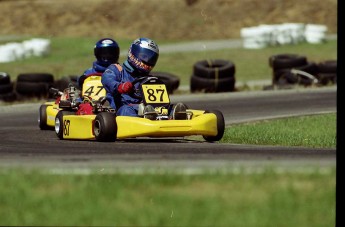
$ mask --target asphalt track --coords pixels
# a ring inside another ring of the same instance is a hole
[[[280,166],[294,171],[300,167],[313,166],[336,166],[336,149],[317,149],[298,147],[264,146],[212,143],[204,142],[201,138],[193,137],[165,138],[161,139],[153,138],[140,138],[124,140],[108,143],[102,143],[94,141],[83,141],[59,140],[53,131],[44,131],[40,130],[37,123],[39,103],[0,106],[0,167],[46,168],[58,171],[95,169],[99,171],[109,171],[119,169],[133,171],[139,168],[148,168],[177,170],[218,169],[233,167],[244,165],[254,167],[266,165]],[[186,103],[189,107],[197,109],[217,109],[223,112],[227,127],[239,123],[259,120],[294,116],[336,112],[336,87],[307,88],[284,90],[220,93],[184,95],[171,95],[172,104],[181,101]]]

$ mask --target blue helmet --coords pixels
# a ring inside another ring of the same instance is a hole
[[[104,38],[96,42],[94,49],[94,54],[97,60],[101,65],[108,66],[113,63],[117,63],[118,62],[120,49],[118,43],[114,40],[110,38]]]
[[[148,74],[153,68],[155,66],[159,56],[159,50],[158,46],[153,40],[146,38],[139,38],[135,40],[134,41],[131,45],[128,52],[127,62],[133,67],[133,69],[139,73],[146,74]]]

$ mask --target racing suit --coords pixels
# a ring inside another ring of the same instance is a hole
[[[131,95],[125,93],[121,94],[118,92],[118,88],[121,83],[129,82],[133,82],[138,75],[134,72],[133,68],[129,65],[127,61],[122,64],[124,65],[117,64],[113,64],[108,67],[103,74],[101,81],[107,93],[106,97],[109,102],[111,107],[117,110],[117,115],[124,116],[138,116],[138,105],[142,100],[142,98],[138,98],[130,96]],[[133,89],[138,89],[139,83],[133,85]]]

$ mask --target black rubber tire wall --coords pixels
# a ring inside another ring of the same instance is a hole
[[[54,83],[54,78],[52,74],[48,73],[21,73],[23,74],[19,74],[17,78],[17,82],[39,82]]]
[[[272,55],[269,59],[269,66],[275,70],[289,68],[297,67],[302,66],[307,64],[307,60],[306,56],[303,56],[295,54],[278,54],[276,55]]]
[[[18,94],[30,96],[43,97],[47,96],[48,94],[49,89],[50,85],[47,83],[42,82],[38,83],[35,83],[29,82],[20,81],[16,83],[16,90]]]
[[[230,92],[235,90],[235,78],[233,77],[224,78],[216,80],[217,79],[211,79],[201,78],[194,75],[192,75],[190,81],[190,90],[192,93],[200,91],[203,92],[207,93],[218,92]]]
[[[235,66],[233,62],[226,60],[218,59],[214,59],[216,60],[204,60],[196,62],[193,67],[193,75],[194,75],[201,78],[212,79],[220,79],[225,78],[234,77],[235,73]]]
[[[5,72],[0,72],[0,85],[7,84],[9,84],[11,82],[10,75]]]
[[[0,94],[5,94],[13,92],[13,88],[14,86],[12,82],[5,84],[0,84]]]
[[[173,94],[174,91],[178,89],[180,82],[180,78],[177,76],[173,74],[165,72],[151,72],[150,75],[157,77],[166,85],[168,92],[168,93]]]

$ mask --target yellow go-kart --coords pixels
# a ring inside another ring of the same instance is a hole
[[[225,123],[223,115],[219,110],[197,110],[189,108],[179,113],[172,113],[174,105],[170,103],[170,99],[165,84],[156,77],[144,77],[136,79],[133,83],[134,87],[136,83],[139,83],[139,89],[134,92],[133,96],[139,96],[143,97],[143,101],[139,106],[138,117],[128,116],[117,116],[116,111],[107,105],[104,96],[97,100],[90,98],[84,99],[82,104],[80,104],[78,108],[82,106],[85,111],[79,110],[73,112],[73,106],[66,105],[60,109],[55,119],[55,131],[58,138],[62,139],[85,140],[95,140],[105,142],[115,141],[121,139],[143,137],[181,137],[195,135],[202,135],[206,141],[219,141],[223,136],[225,128]],[[147,118],[147,113],[143,111],[149,104],[152,108],[151,109],[154,113],[155,118]],[[186,117],[183,119],[170,117],[174,114]],[[84,107],[89,105],[89,109]]]
[[[58,112],[61,110],[77,111],[78,100],[82,97],[86,97],[91,98],[94,100],[100,99],[100,98],[105,96],[106,92],[102,85],[101,80],[101,74],[97,73],[89,75],[85,80],[83,84],[82,91],[76,88],[72,85],[63,90],[62,92],[52,87],[49,91],[51,96],[55,97],[55,101],[48,101],[40,105],[39,111],[38,122],[39,128],[42,130],[53,130],[55,126],[55,118]]]

